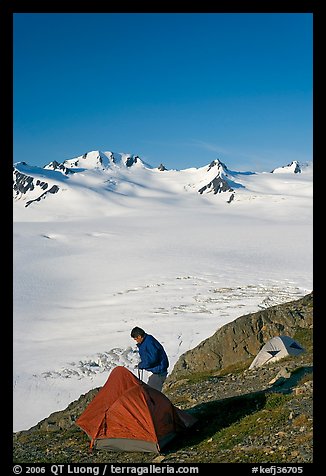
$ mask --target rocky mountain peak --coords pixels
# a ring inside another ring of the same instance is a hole
[[[280,167],[273,169],[271,173],[301,173],[302,171],[299,162],[295,160],[285,166]]]

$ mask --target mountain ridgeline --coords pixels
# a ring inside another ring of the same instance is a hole
[[[43,167],[32,166],[24,162],[15,163],[13,169],[13,192],[14,202],[25,208],[36,207],[45,200],[61,195],[68,201],[75,194],[83,195],[83,188],[96,194],[102,193],[104,199],[110,201],[112,194],[131,195],[139,195],[144,188],[155,194],[158,190],[165,194],[180,194],[191,193],[199,195],[212,195],[229,204],[233,201],[239,199],[244,194],[252,193],[245,179],[249,176],[260,176],[254,172],[238,172],[229,170],[227,166],[218,159],[203,167],[180,170],[169,170],[162,164],[155,168],[146,163],[137,155],[110,152],[92,151],[80,156],[60,162],[54,160]],[[310,164],[300,164],[297,160],[292,163],[275,169],[268,173],[276,175],[287,173],[298,175],[308,169]]]

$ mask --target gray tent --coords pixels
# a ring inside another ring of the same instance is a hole
[[[280,359],[290,355],[298,355],[304,351],[301,345],[292,338],[288,336],[277,336],[270,339],[261,349],[251,364],[249,369],[253,369],[261,366],[268,363],[272,363]]]

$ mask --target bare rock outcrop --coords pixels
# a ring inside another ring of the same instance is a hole
[[[168,385],[181,378],[185,378],[191,374],[199,372],[216,371],[242,363],[251,362],[264,343],[274,336],[285,335],[292,337],[299,328],[313,328],[313,292],[303,297],[303,298],[271,307],[264,310],[242,316],[218,329],[214,335],[201,342],[199,345],[183,354],[176,363],[165,384]]]

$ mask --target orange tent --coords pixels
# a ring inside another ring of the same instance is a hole
[[[194,417],[174,406],[164,394],[157,390],[152,388],[140,380],[131,372],[123,366],[118,366],[112,370],[105,384],[76,421],[77,425],[87,433],[91,440],[91,447],[102,448],[115,451],[138,451],[159,453],[162,448],[178,433],[193,425],[197,421]]]

